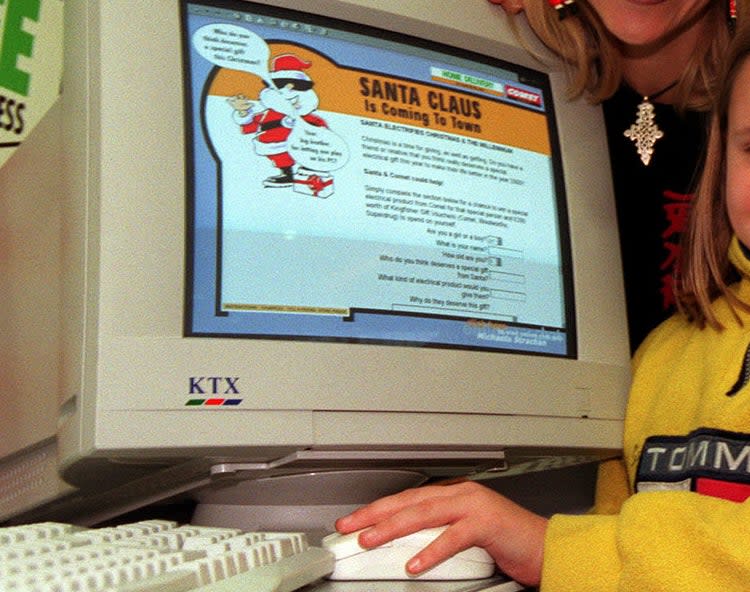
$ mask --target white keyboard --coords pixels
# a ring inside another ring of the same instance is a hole
[[[148,520],[115,527],[85,529],[60,523],[40,523],[0,528],[0,592],[180,592],[189,591],[212,592],[291,592],[331,573],[334,566],[334,555],[320,548],[309,546],[303,533],[242,532],[236,529],[183,525],[163,520]]]

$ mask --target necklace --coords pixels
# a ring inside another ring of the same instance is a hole
[[[674,81],[664,88],[650,95],[644,95],[640,104],[638,105],[636,121],[624,132],[624,136],[632,140],[635,144],[637,151],[643,164],[648,167],[654,151],[655,142],[664,136],[664,132],[655,124],[655,107],[651,101],[664,94],[676,86],[678,81]]]

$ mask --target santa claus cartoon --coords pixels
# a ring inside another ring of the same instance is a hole
[[[294,183],[295,161],[288,148],[289,137],[296,122],[301,118],[310,125],[327,127],[326,121],[313,113],[318,108],[319,100],[313,88],[314,82],[305,72],[312,64],[292,54],[283,54],[274,58],[269,76],[271,84],[261,91],[256,102],[243,95],[237,95],[228,99],[234,110],[234,120],[245,134],[254,134],[253,141],[255,153],[268,158],[278,170],[278,174],[264,180],[264,187],[289,187]]]

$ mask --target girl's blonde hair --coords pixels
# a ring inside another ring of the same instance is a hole
[[[596,12],[586,0],[576,0],[577,14],[561,20],[556,11],[546,0],[525,0],[525,12],[529,25],[542,42],[568,65],[570,78],[570,94],[573,99],[585,94],[592,102],[600,102],[612,96],[622,82],[621,54],[618,48],[618,41],[609,33]],[[705,10],[709,12],[707,16],[714,24],[714,32],[704,45],[696,48],[676,88],[678,109],[709,110],[713,101],[719,70],[731,38],[726,19],[725,0],[710,0]],[[750,0],[737,0],[739,15],[747,14],[750,7]]]
[[[750,26],[739,27],[734,40],[725,58],[725,66],[718,89],[717,99],[712,113],[710,135],[705,162],[691,212],[688,230],[683,236],[682,253],[679,272],[674,284],[677,307],[690,320],[696,322],[701,326],[709,325],[717,329],[723,328],[711,308],[711,302],[718,296],[725,297],[739,322],[738,310],[750,311],[750,303],[741,301],[728,287],[740,278],[728,258],[728,252],[733,233],[727,212],[726,195],[726,171],[728,115],[732,93],[739,70],[750,57]]]

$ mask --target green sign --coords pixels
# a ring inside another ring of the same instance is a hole
[[[8,159],[50,108],[59,95],[62,70],[63,14],[63,0],[0,0],[0,167]]]

